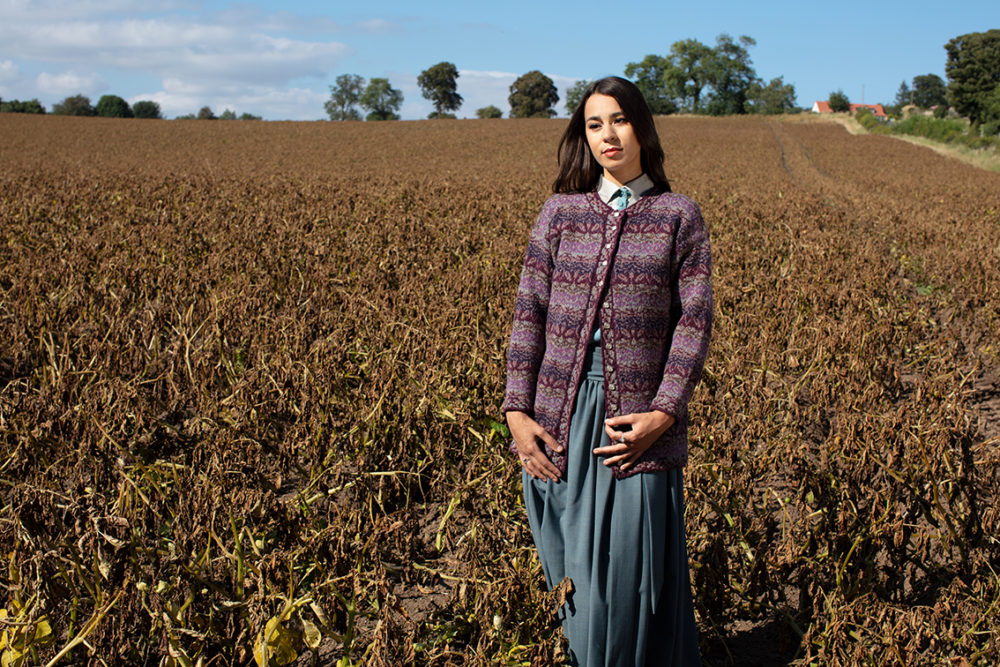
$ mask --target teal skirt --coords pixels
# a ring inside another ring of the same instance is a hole
[[[601,347],[591,344],[570,425],[566,472],[560,482],[540,481],[523,472],[524,499],[530,526],[550,590],[568,576],[574,589],[558,612],[569,644],[570,664],[586,667],[627,667],[700,665],[700,659],[687,560],[683,502],[683,478],[681,469],[638,474],[617,481],[592,449],[609,443],[602,424],[605,416]]]

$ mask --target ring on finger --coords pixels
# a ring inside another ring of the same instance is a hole
[[[618,442],[624,444],[625,442],[625,437],[624,433],[623,433],[619,435]]]

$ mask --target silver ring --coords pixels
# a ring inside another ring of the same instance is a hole
[[[623,432],[619,437],[618,442],[624,444],[625,442],[625,436]]]
[[[526,463],[527,463],[529,459],[527,458],[521,458],[520,461],[523,467]]]

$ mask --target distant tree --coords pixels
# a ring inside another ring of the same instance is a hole
[[[747,92],[750,86],[758,80],[749,55],[748,48],[756,45],[755,39],[745,35],[739,37],[738,44],[729,34],[721,34],[717,39],[717,43],[710,55],[703,61],[706,79],[712,90],[706,105],[706,111],[713,115],[740,114],[746,113]]]
[[[937,74],[929,74],[917,76],[913,78],[913,103],[922,108],[927,109],[936,106],[942,105],[947,106],[947,92],[946,83]]]
[[[773,79],[764,87],[761,82],[756,81],[749,86],[747,92],[747,111],[756,114],[779,114],[792,112],[796,108],[795,104],[796,96],[793,84],[783,84],[783,77],[778,77]]]
[[[22,101],[17,99],[0,102],[0,113],[16,113],[39,114],[45,114],[45,109],[43,105],[36,99]]]
[[[425,70],[418,75],[417,82],[422,92],[423,97],[432,101],[435,111],[428,117],[435,118],[454,118],[454,115],[446,113],[459,109],[463,101],[462,96],[457,93],[457,84],[456,80],[460,75],[455,65],[449,62],[441,62]]]
[[[190,114],[185,114],[176,116],[174,120],[193,120],[198,119],[196,115],[192,113],[188,113]]]
[[[672,67],[670,59],[649,53],[642,61],[628,63],[624,71],[626,77],[632,80],[641,91],[648,106],[653,114],[666,114],[675,113],[678,109],[677,103],[672,98],[667,79],[668,72]]]
[[[949,99],[957,112],[968,117],[972,123],[979,124],[987,120],[989,100],[1000,81],[1000,29],[992,29],[985,32],[970,33],[953,38],[944,47],[947,53],[945,69],[949,81],[948,86]]]
[[[196,116],[198,120],[213,120],[217,119],[217,117],[209,106],[203,106],[198,112]]]
[[[324,107],[331,120],[335,121],[354,120],[361,120],[361,115],[357,108],[364,85],[364,80],[361,76],[353,74],[340,74],[335,81],[335,85],[330,86],[331,95],[328,101],[324,103]]]
[[[905,80],[901,82],[901,83],[899,88],[896,93],[893,106],[894,108],[894,113],[899,114],[904,106],[912,104],[913,92]]]
[[[588,80],[577,80],[567,91],[565,106],[568,114],[572,115],[580,103],[587,88],[592,82]]]
[[[96,107],[96,114],[101,117],[118,118],[133,118],[133,112],[128,103],[122,98],[116,95],[103,95],[99,100]]]
[[[162,118],[161,108],[157,102],[148,100],[141,100],[132,105],[132,111],[135,118],[146,119],[158,119]]]
[[[392,88],[387,78],[372,78],[359,98],[360,105],[369,111],[365,120],[399,120],[397,113],[403,101],[403,95],[400,90]]]
[[[683,100],[688,110],[698,114],[701,110],[701,94],[711,80],[713,63],[713,49],[695,39],[687,39],[675,42],[671,47],[671,52],[668,58],[669,66],[665,73],[665,81],[668,97]]]
[[[510,87],[510,94],[508,99],[511,107],[510,118],[523,118],[534,117],[549,118],[557,114],[552,107],[558,102],[559,98],[557,89],[551,79],[538,70],[533,70],[519,77]]]
[[[244,112],[239,115],[239,120],[262,120],[262,116],[252,114]]]
[[[52,113],[58,115],[81,116],[95,116],[96,112],[95,108],[91,105],[89,97],[80,94],[67,97],[62,101],[54,105]]]
[[[494,105],[488,105],[488,106],[480,108],[476,111],[477,117],[482,119],[497,118],[502,118],[502,110]]]
[[[989,136],[996,137],[1000,132],[1000,84],[998,84],[986,101],[985,121],[982,125],[982,131],[984,136]]]
[[[849,99],[842,90],[839,89],[829,94],[828,103],[832,111],[837,112],[844,112],[850,110],[850,104]]]
[[[235,112],[227,108],[217,117],[221,120],[236,120],[237,116]]]

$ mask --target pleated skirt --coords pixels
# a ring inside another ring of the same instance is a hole
[[[570,664],[585,667],[628,667],[701,665],[691,593],[684,524],[683,478],[681,469],[637,474],[619,481],[591,450],[608,442],[603,422],[605,416],[601,347],[591,343],[571,420],[567,457],[567,471],[559,483],[537,480],[522,472],[525,504],[533,537],[550,590],[569,576],[574,589],[558,612],[568,641]]]

